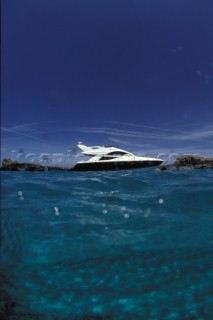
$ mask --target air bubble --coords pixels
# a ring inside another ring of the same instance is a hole
[[[54,207],[56,217],[57,216],[59,216],[59,211],[58,207]]]
[[[21,197],[23,194],[23,192],[22,191],[18,191],[18,195]]]
[[[159,200],[160,205],[161,204],[165,201],[161,198]]]
[[[123,211],[127,210],[126,209],[126,206],[122,206],[121,209]]]
[[[150,208],[148,208],[145,213],[144,216],[146,218],[148,218],[151,214],[152,213]]]
[[[105,209],[101,212],[103,212],[103,214],[107,214],[107,210]]]
[[[126,214],[123,215],[125,219],[127,219],[131,216],[130,215],[126,213]]]

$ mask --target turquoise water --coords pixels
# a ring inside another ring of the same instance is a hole
[[[213,319],[213,298],[212,294],[213,272],[212,254],[213,240],[212,234],[213,220],[213,171],[159,172],[149,168],[139,170],[111,172],[68,172],[22,173],[2,172],[2,205],[1,227],[2,232],[1,255],[1,319],[69,319],[73,320],[112,319],[118,320],[129,319],[169,319]]]

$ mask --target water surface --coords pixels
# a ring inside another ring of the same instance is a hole
[[[1,255],[1,309],[2,319],[69,319],[74,320],[87,319],[112,319],[116,320],[139,319],[161,320],[168,319],[213,319],[212,285],[213,281],[212,261],[213,193],[213,175],[212,171],[159,172],[152,169],[147,169],[111,172],[47,172],[43,173],[15,172],[2,172],[2,203],[1,228],[2,232]]]

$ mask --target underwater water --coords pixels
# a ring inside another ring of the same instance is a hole
[[[133,319],[194,319],[199,320],[213,319],[213,297],[212,293],[213,273],[212,253],[213,241],[212,233],[213,225],[213,171],[157,171],[153,168],[112,172],[59,172],[55,171],[40,173],[18,172],[2,172],[1,230],[2,234],[1,249],[1,270],[0,274],[1,292],[0,319],[69,319],[73,320],[106,319],[114,320]]]

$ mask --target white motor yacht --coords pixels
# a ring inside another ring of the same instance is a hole
[[[142,168],[160,165],[163,161],[162,159],[154,158],[147,157],[137,156],[129,152],[114,146],[94,146],[88,147],[83,144],[79,141],[78,146],[82,151],[82,154],[86,156],[90,156],[91,158],[85,161],[80,161],[74,166],[73,170],[80,171],[85,171],[108,170],[118,170],[125,169]]]

